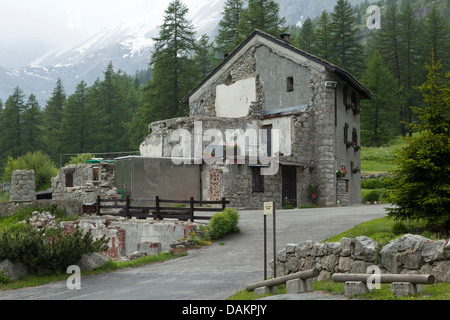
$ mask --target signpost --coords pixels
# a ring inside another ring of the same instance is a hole
[[[264,280],[267,280],[267,215],[272,215],[273,217],[273,259],[274,263],[273,266],[273,270],[274,278],[276,278],[276,212],[274,204],[274,202],[264,202]]]

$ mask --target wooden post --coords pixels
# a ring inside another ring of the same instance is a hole
[[[155,197],[156,213],[156,219],[158,222],[161,218],[160,213],[160,201],[159,196],[157,196]]]
[[[128,194],[126,197],[126,209],[125,207],[126,214],[126,218],[129,219],[131,218],[130,213],[130,197]]]
[[[190,216],[191,222],[194,222],[194,197],[190,197]]]
[[[96,205],[96,214],[99,215],[100,215],[100,196],[97,196]]]
[[[222,197],[222,211],[225,210],[226,206],[226,198],[224,197]]]

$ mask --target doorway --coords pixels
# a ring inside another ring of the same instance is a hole
[[[282,166],[282,196],[283,206],[287,200],[293,207],[297,207],[297,166]]]

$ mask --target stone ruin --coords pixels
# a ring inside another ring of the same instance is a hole
[[[15,170],[12,174],[11,186],[10,193],[10,201],[32,201],[36,199],[35,175],[33,170]]]

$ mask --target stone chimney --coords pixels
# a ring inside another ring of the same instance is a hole
[[[284,33],[280,35],[280,39],[285,42],[289,44],[290,44],[290,37],[291,35],[287,33]]]

